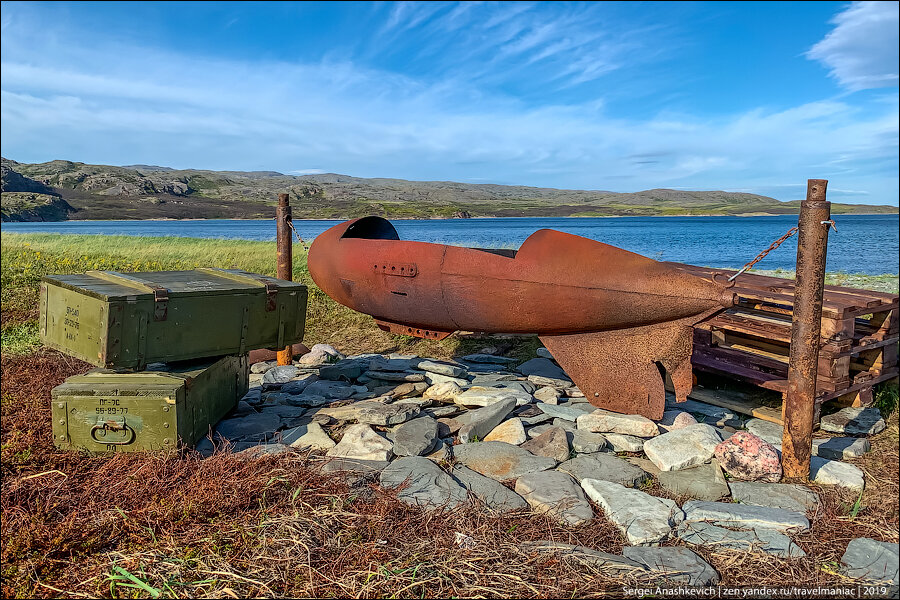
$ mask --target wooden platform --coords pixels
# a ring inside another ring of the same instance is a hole
[[[794,280],[745,273],[740,276],[732,289],[739,298],[736,306],[695,326],[692,363],[696,371],[718,374],[784,394],[787,389],[787,372],[790,349],[792,311],[794,295]],[[871,403],[873,385],[898,376],[898,342],[900,338],[900,296],[893,294],[835,286],[825,286],[817,384],[817,404],[832,400],[855,405]],[[720,282],[735,272],[671,263],[681,269],[701,277],[716,277]],[[750,414],[737,406],[718,404],[726,408]]]

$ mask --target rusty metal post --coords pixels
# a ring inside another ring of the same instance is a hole
[[[785,478],[808,479],[814,421],[818,362],[828,234],[830,219],[830,202],[826,201],[827,180],[810,179],[808,183],[807,196],[800,209],[795,291],[788,376],[788,387],[783,409],[784,430],[782,444],[782,463]]]
[[[292,245],[291,228],[292,214],[288,194],[284,193],[278,195],[278,206],[276,212],[276,218],[277,232],[276,236],[277,252],[276,256],[277,266],[277,278],[292,281]],[[277,352],[277,365],[292,365],[292,347],[288,346]]]

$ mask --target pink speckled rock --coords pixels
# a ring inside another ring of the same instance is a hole
[[[775,447],[752,433],[745,431],[739,431],[715,447],[715,455],[722,468],[735,479],[775,483],[782,478],[782,469],[778,454]]]

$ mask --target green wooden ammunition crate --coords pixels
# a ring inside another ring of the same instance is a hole
[[[62,449],[78,449],[96,452],[121,452],[167,450],[176,448],[179,441],[191,445],[208,435],[210,428],[235,407],[248,388],[248,363],[246,355],[224,357],[214,361],[193,361],[179,365],[163,365],[161,370],[133,372],[117,372],[105,369],[95,369],[83,375],[73,376],[52,390],[53,439],[56,446]]]
[[[84,274],[45,276],[40,286],[40,337],[44,344],[97,366],[140,369],[150,362],[169,362],[244,353],[257,348],[281,348],[303,340],[308,289],[305,285],[237,270],[199,269],[191,271],[172,271],[126,274],[103,271],[90,271]]]

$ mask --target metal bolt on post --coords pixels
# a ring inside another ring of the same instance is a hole
[[[783,408],[784,430],[782,444],[782,463],[785,478],[808,480],[809,475],[813,428],[815,416],[816,386],[828,234],[829,227],[832,223],[830,216],[830,202],[826,201],[827,180],[809,179],[807,195],[800,208],[795,290],[788,376],[788,387]]]

